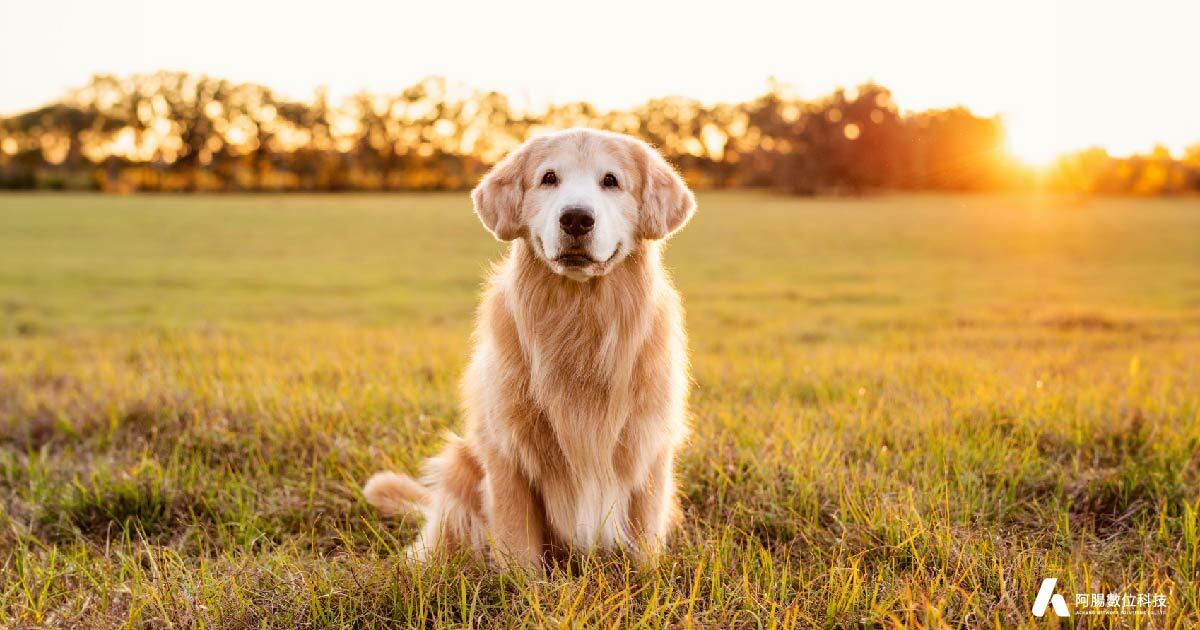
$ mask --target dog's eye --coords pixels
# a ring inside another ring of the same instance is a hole
[[[546,172],[543,176],[541,182],[542,185],[550,186],[554,186],[558,183],[558,179],[556,173],[552,170]]]
[[[614,189],[620,187],[616,178],[612,173],[607,173],[603,178],[601,183],[604,188]]]

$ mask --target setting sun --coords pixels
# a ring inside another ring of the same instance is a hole
[[[1005,117],[1006,131],[1006,148],[1013,157],[1025,165],[1036,167],[1046,167],[1052,164],[1057,157],[1074,147],[1063,146],[1055,125],[1044,117],[1026,114]]]

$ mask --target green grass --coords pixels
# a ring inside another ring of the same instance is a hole
[[[486,570],[463,560],[419,569],[396,554],[415,535],[414,521],[383,521],[363,503],[357,487],[375,469],[412,470],[459,421],[456,396],[481,275],[503,250],[475,223],[466,195],[139,197],[0,195],[0,627],[361,627],[434,624],[465,625],[797,627],[881,624],[976,626],[1053,625],[1028,613],[1042,577],[1056,577],[1074,612],[1074,593],[1165,593],[1165,615],[1076,618],[1059,624],[1193,627],[1200,622],[1200,213],[1194,201],[1104,200],[1070,204],[1049,200],[966,196],[803,200],[748,193],[702,194],[700,213],[666,253],[687,307],[694,365],[693,438],[679,463],[684,522],[660,566],[638,574],[618,558],[595,557],[574,573],[541,579]]]

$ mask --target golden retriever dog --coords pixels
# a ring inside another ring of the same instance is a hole
[[[671,166],[649,145],[628,136],[577,128],[529,140],[495,166],[472,192],[475,213],[495,238],[512,242],[506,258],[491,273],[478,311],[473,356],[462,383],[466,429],[462,437],[451,436],[441,453],[425,462],[421,481],[389,471],[373,475],[362,491],[369,502],[388,516],[410,507],[424,514],[425,526],[409,553],[422,560],[433,553],[465,549],[522,567],[541,569],[547,559],[590,550],[618,550],[649,562],[662,547],[678,513],[673,467],[675,453],[685,438],[688,367],[681,301],[661,263],[662,242],[687,222],[695,210],[695,198]]]

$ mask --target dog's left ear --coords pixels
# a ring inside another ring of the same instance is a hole
[[[643,144],[642,149],[644,156],[644,178],[642,200],[639,218],[639,227],[640,237],[646,239],[664,239],[683,227],[694,213],[696,205],[694,196],[679,175],[655,149]]]
[[[516,149],[493,167],[472,192],[474,210],[486,228],[499,240],[510,241],[523,235],[525,228],[519,211],[523,201],[525,185],[522,180],[527,151],[531,143],[527,143]]]

